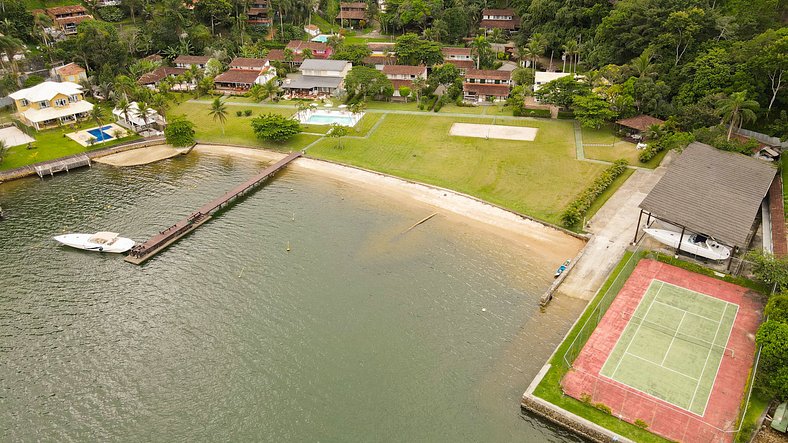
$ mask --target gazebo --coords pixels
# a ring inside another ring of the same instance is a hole
[[[635,117],[616,121],[617,125],[622,128],[628,133],[628,137],[636,141],[642,140],[644,131],[645,133],[651,125],[661,125],[666,122],[654,117],[646,115],[640,115]]]
[[[732,248],[733,252],[747,248],[757,227],[757,218],[763,201],[777,175],[775,164],[736,153],[720,150],[705,144],[694,142],[685,148],[680,156],[669,165],[665,174],[640,204],[641,209],[635,235],[636,243],[640,231],[643,214],[647,214],[646,226],[650,225],[652,217],[681,228],[681,238],[690,232],[707,235]],[[727,265],[730,269],[732,257]],[[680,241],[676,253],[680,251]]]

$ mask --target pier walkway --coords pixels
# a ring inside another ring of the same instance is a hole
[[[190,214],[190,215],[158,233],[145,242],[134,246],[129,253],[125,260],[131,263],[139,265],[153,256],[168,246],[189,233],[210,219],[212,213],[226,205],[236,198],[245,194],[286,166],[291,162],[304,154],[300,151],[292,153],[268,167],[252,178],[232,189],[222,196],[211,201]]]

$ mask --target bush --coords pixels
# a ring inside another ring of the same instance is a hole
[[[595,408],[608,414],[612,415],[612,409],[608,406],[602,403],[597,403],[593,405]]]
[[[253,111],[249,109],[245,110],[244,111],[244,115],[248,117],[249,116],[251,116]]]
[[[236,115],[237,117],[241,117],[243,115],[243,111],[239,110],[237,112],[236,110]]]
[[[634,425],[639,427],[643,429],[647,429],[648,428],[648,424],[644,421],[640,419],[636,419],[634,422]]]
[[[301,127],[298,121],[292,119],[278,114],[268,113],[252,119],[251,123],[254,131],[257,137],[262,139],[281,143],[286,141],[301,132]]]
[[[39,84],[45,81],[45,78],[39,75],[33,74],[31,75],[30,75],[25,79],[23,83],[23,87],[28,88]]]
[[[195,135],[194,124],[190,121],[182,117],[178,117],[170,120],[164,130],[167,143],[175,147],[192,146],[195,142]]]
[[[525,109],[521,111],[519,116],[529,117],[542,118],[551,118],[551,114],[549,110],[543,109]]]
[[[104,7],[98,8],[97,15],[103,20],[109,22],[119,22],[125,18],[125,14],[123,10],[115,6],[108,6]]]
[[[619,159],[602,173],[599,177],[574,200],[567,207],[561,215],[562,222],[565,227],[571,227],[576,225],[588,211],[595,200],[627,169],[627,160]]]
[[[574,113],[571,111],[564,111],[560,110],[559,112],[558,110],[558,119],[574,119]]]

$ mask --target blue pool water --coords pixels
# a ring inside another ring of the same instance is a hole
[[[344,126],[354,126],[352,117],[348,116],[334,115],[316,114],[310,116],[305,123],[310,124],[322,125],[337,124]]]
[[[311,39],[311,41],[316,42],[326,43],[328,40],[328,35],[322,34]]]
[[[103,127],[91,129],[86,131],[94,137],[100,142],[109,140],[115,137],[104,131],[106,131],[112,128],[111,124]]]

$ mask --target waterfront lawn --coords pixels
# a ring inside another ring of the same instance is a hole
[[[639,154],[644,151],[637,150],[634,144],[624,141],[617,141],[614,146],[592,146],[584,145],[584,150],[586,158],[612,162],[618,159],[625,159],[629,165],[639,167],[653,169],[659,166],[667,151],[661,151],[653,158],[645,163],[639,162]]]
[[[196,140],[213,143],[225,143],[244,146],[259,147],[280,151],[290,151],[302,149],[320,137],[319,135],[299,134],[288,141],[284,143],[265,142],[256,138],[251,126],[251,119],[263,113],[272,113],[289,116],[296,112],[296,108],[264,107],[253,107],[253,116],[236,116],[235,111],[244,109],[240,106],[228,106],[227,120],[224,126],[224,133],[220,124],[214,121],[212,116],[208,112],[210,105],[201,103],[185,102],[171,108],[170,116],[182,115],[195,124]],[[316,127],[311,125],[309,129]]]
[[[27,149],[26,145],[15,146],[9,149],[0,167],[0,170],[6,170],[80,153],[110,147],[125,142],[141,138],[136,134],[120,139],[116,139],[103,143],[96,144],[92,146],[84,147],[64,135],[76,131],[71,126],[65,126],[61,128],[41,131],[30,130],[30,135],[34,138],[33,149]],[[98,126],[95,121],[89,120],[78,125],[76,130],[79,130]]]
[[[575,156],[573,122],[545,120],[507,120],[499,124],[536,127],[539,131],[535,142],[527,142],[448,136],[449,130],[454,122],[491,123],[491,120],[472,117],[446,117],[433,113],[428,115],[387,114],[383,122],[368,139],[347,139],[340,150],[332,140],[322,140],[309,149],[309,154],[316,157],[345,163],[462,192],[545,221],[558,224],[564,207],[594,180],[607,165],[576,161]]]

